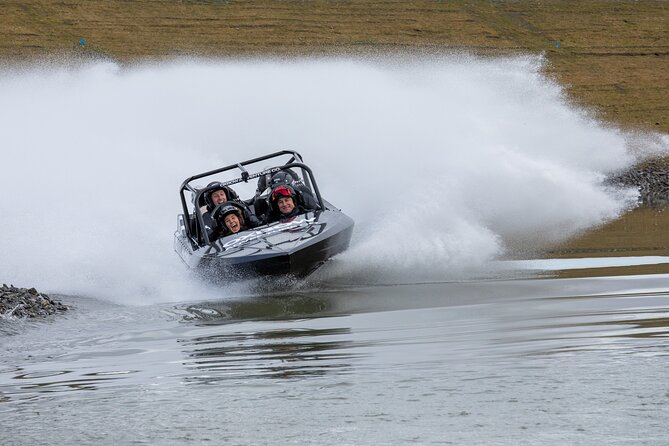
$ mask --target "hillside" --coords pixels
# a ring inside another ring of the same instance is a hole
[[[425,51],[436,52],[462,50],[484,55],[510,54],[519,52],[544,53],[548,59],[547,72],[567,87],[572,99],[598,113],[601,118],[627,128],[669,132],[669,2],[659,1],[500,1],[412,1],[394,0],[310,1],[288,0],[281,1],[95,0],[79,1],[5,0],[0,11],[0,59],[10,63],[66,53],[101,55],[124,63],[182,55],[204,56],[361,54],[391,51]]]

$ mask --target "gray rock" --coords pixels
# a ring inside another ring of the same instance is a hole
[[[27,289],[14,287],[13,285],[8,286],[4,283],[0,289],[0,316],[7,318],[32,318],[45,317],[57,313],[67,311],[69,308],[65,305],[49,297],[48,295],[40,293],[34,288]]]
[[[651,207],[665,207],[669,206],[669,158],[649,160],[624,171],[616,174],[608,178],[608,184],[617,185],[628,187],[636,187],[640,195],[639,200],[641,204]]]

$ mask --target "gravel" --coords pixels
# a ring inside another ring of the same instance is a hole
[[[640,204],[651,207],[665,207],[669,206],[669,158],[661,158],[642,163],[609,178],[609,184],[638,188],[640,195]]]
[[[51,298],[47,295],[39,292],[34,288],[17,288],[12,285],[8,286],[4,283],[0,289],[0,317],[5,318],[42,318],[50,315],[67,311],[69,308],[65,305]]]

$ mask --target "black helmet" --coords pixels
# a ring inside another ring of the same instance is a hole
[[[212,182],[206,187],[204,194],[204,198],[205,202],[210,209],[213,209],[215,206],[211,198],[212,193],[219,190],[223,190],[226,195],[227,201],[238,199],[237,193],[230,187],[218,182]]]
[[[267,173],[268,174],[262,175],[258,178],[257,189],[257,195],[261,194],[268,188],[272,178],[271,174]]]
[[[272,176],[269,185],[273,190],[277,187],[281,185],[292,185],[299,179],[295,172],[289,169],[287,169],[278,172]]]
[[[244,224],[244,219],[242,210],[237,206],[233,204],[229,203],[223,203],[216,207],[212,217],[222,225],[220,226],[224,226],[224,221],[226,216],[233,213],[237,215],[240,219],[240,223]]]

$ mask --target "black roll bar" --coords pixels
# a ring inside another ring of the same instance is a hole
[[[190,221],[190,217],[185,192],[188,191],[195,194],[194,201],[194,211],[197,221],[198,226],[203,230],[202,234],[205,244],[210,244],[211,242],[206,231],[202,213],[198,204],[202,195],[207,189],[196,190],[190,183],[198,179],[235,169],[241,169],[241,174],[239,178],[220,183],[226,186],[243,182],[268,174],[277,172],[292,167],[299,168],[308,173],[304,178],[306,186],[313,191],[319,205],[322,210],[326,208],[313,174],[312,170],[302,162],[302,158],[300,154],[294,151],[284,150],[267,155],[216,169],[196,175],[190,177],[183,182],[180,189],[180,196],[183,210],[183,214],[186,221]],[[284,155],[292,155],[287,163],[255,173],[249,173],[243,166],[254,164]],[[190,224],[187,224],[185,228],[187,236],[194,242],[195,237],[192,233]]]

